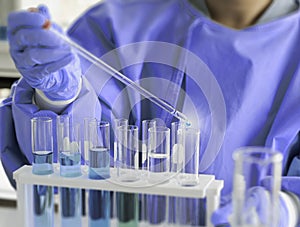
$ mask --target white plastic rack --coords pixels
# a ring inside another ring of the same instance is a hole
[[[185,187],[178,185],[174,176],[170,175],[169,180],[158,184],[149,184],[145,177],[138,181],[132,182],[121,182],[117,180],[115,167],[110,169],[111,178],[104,180],[96,180],[88,179],[87,169],[82,165],[82,174],[80,177],[72,178],[65,178],[60,176],[59,171],[59,166],[54,164],[54,173],[50,175],[36,175],[32,174],[32,166],[24,166],[15,171],[13,175],[17,185],[17,207],[19,216],[20,226],[25,227],[32,227],[31,204],[31,197],[32,185],[39,185],[76,188],[89,189],[105,190],[119,192],[160,195],[193,198],[206,198],[206,219],[207,227],[213,226],[210,221],[211,214],[218,208],[220,199],[220,193],[223,187],[223,181],[215,179],[214,175],[199,175],[199,183],[197,186]]]

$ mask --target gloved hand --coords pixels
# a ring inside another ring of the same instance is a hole
[[[271,220],[268,215],[270,202],[270,196],[266,190],[262,187],[253,187],[249,193],[248,191],[247,201],[245,206],[241,212],[240,210],[243,220],[247,220],[247,224],[251,224],[254,226],[259,226],[264,224]],[[222,206],[212,214],[211,221],[214,226],[219,227],[229,227],[233,220],[233,205],[231,201]],[[277,217],[279,218],[279,224],[278,226],[282,227],[295,226],[294,220],[289,220],[290,207],[288,207],[286,203],[287,201],[291,202],[293,200],[285,194],[281,194],[280,197],[279,213]],[[241,218],[239,215],[238,218]]]
[[[81,85],[81,73],[80,62],[78,56],[72,52],[68,44],[67,44],[48,29],[45,29],[45,24],[50,23],[50,15],[46,6],[39,6],[36,10],[12,12],[8,17],[8,39],[10,46],[10,53],[17,68],[29,85],[34,88],[38,89],[44,93],[48,99],[53,101],[64,100],[68,100],[73,98],[77,95]],[[58,31],[62,32],[61,28],[55,24],[51,22],[51,26]]]

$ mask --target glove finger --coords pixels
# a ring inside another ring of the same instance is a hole
[[[16,34],[9,38],[10,46],[11,49],[20,51],[25,49],[28,47],[39,47],[58,48],[64,45],[67,46],[67,44],[60,38],[52,32],[48,30],[42,29],[20,29]]]
[[[38,8],[38,12],[45,16],[48,20],[51,20],[51,17],[50,12],[47,6],[45,5],[39,5]]]
[[[60,61],[71,53],[69,48],[54,49],[44,48],[29,48],[22,51],[24,52],[19,52],[15,51],[12,55],[18,69],[23,68],[30,68],[37,65],[43,65],[52,62],[54,63]]]
[[[73,61],[73,56],[70,55],[58,62],[52,62],[45,65],[37,65],[33,67],[20,69],[20,73],[22,74],[24,78],[31,87],[40,89],[42,90],[49,85],[49,80],[53,74],[54,73],[58,72],[65,66],[69,64]]]
[[[43,79],[43,78],[48,76],[55,72],[59,71],[60,70],[64,67],[69,64],[73,61],[75,61],[75,59],[73,55],[69,55],[57,62],[51,62],[45,65],[37,65],[33,67],[25,68],[20,69],[21,74],[27,79],[25,80],[29,80],[31,82],[29,83],[32,87],[35,84],[40,83]]]
[[[8,15],[8,28],[7,26],[8,35],[12,35],[18,31],[19,29],[26,28],[42,28],[42,27],[48,19],[45,16],[40,13],[36,12],[23,11],[19,11],[17,12],[13,12]]]
[[[224,225],[226,226],[229,222],[229,216],[231,215],[232,211],[232,203],[229,203],[224,206],[220,208],[213,213],[211,217],[211,222],[215,225]]]

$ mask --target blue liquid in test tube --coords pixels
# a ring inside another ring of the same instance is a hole
[[[60,189],[61,207],[61,224],[63,227],[68,226],[77,227],[75,226],[81,227],[81,210],[82,204],[81,193],[81,189],[75,188],[69,188],[63,187]],[[81,174],[80,166],[81,156],[79,152],[60,152],[60,172],[61,176],[66,177],[73,177],[80,176]]]
[[[53,138],[52,123],[52,119],[48,117],[36,117],[31,119],[31,130],[32,150],[33,158],[32,169],[32,173],[38,175],[48,175],[53,173]],[[49,186],[39,185],[33,185],[33,223],[34,227],[54,227],[54,194],[53,187]]]
[[[89,174],[89,178],[95,180],[104,180],[110,177],[110,152],[109,123],[102,121],[94,121],[89,124],[89,168],[88,172]],[[103,226],[110,227],[110,207],[111,195],[109,191],[93,190],[89,190],[89,196],[88,201],[89,209],[89,227],[94,227]]]
[[[38,185],[34,185],[33,188],[34,212],[34,227],[45,226],[54,226],[54,219],[53,214],[54,210],[53,197],[53,187],[49,186]],[[53,156],[53,151],[40,151],[42,152],[37,152],[32,156],[34,156],[32,174],[41,175],[53,174],[52,160]]]
[[[106,191],[94,190],[89,190],[89,227],[104,226],[110,226],[110,192]],[[89,158],[90,162],[89,173],[89,179],[101,180],[106,179],[110,177],[110,150],[106,148],[95,148],[89,150]]]
[[[81,157],[80,146],[81,142],[80,131],[80,124],[75,124],[71,125],[69,116],[65,115],[57,116],[57,136],[59,156],[60,170],[60,176],[70,178],[77,177],[81,175]],[[61,226],[64,227],[68,226],[77,227],[81,227],[82,205],[82,199],[81,189],[76,188],[62,187],[60,190],[61,218]]]

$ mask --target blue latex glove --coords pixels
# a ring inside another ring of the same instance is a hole
[[[14,61],[16,66],[28,84],[32,87],[41,90],[49,99],[54,101],[61,100],[68,100],[74,98],[78,92],[81,81],[81,70],[78,56],[72,52],[68,44],[67,44],[53,33],[47,29],[43,28],[46,23],[50,21],[50,15],[46,6],[40,6],[34,11],[20,11],[10,13],[8,17],[8,39],[10,46],[10,53]],[[62,30],[55,24],[51,22],[51,26],[55,29],[61,32]]]
[[[266,223],[269,221],[269,217],[267,215],[266,211],[269,211],[268,206],[270,198],[263,187],[254,187],[249,194],[246,207],[244,208],[246,212],[242,213],[244,214],[247,212],[248,216],[245,215],[244,218],[249,221],[249,224]],[[214,226],[219,227],[227,227],[231,226],[230,224],[230,220],[232,216],[233,209],[231,201],[230,201],[212,214],[211,220]],[[285,204],[285,202],[280,196],[280,208],[279,227],[287,227],[289,222],[288,217],[288,209]]]

